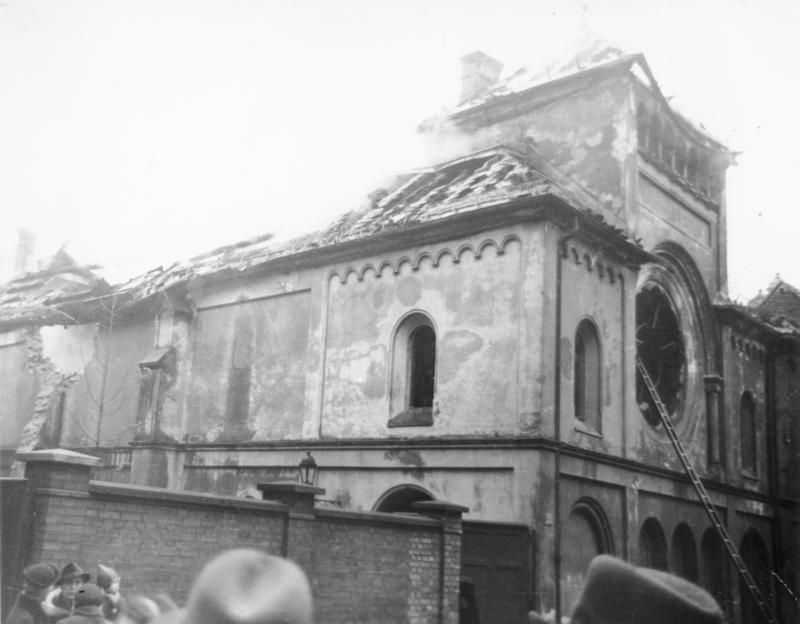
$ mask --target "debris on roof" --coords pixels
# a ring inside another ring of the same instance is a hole
[[[21,275],[4,284],[0,284],[0,325],[4,326],[24,323],[39,324],[67,324],[74,322],[74,317],[60,308],[61,304],[98,295],[110,291],[110,286],[92,271],[91,267],[80,265],[61,248],[45,265],[45,269]]]

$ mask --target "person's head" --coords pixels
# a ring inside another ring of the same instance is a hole
[[[607,555],[599,555],[593,559],[589,566],[586,581],[571,618],[571,624],[641,624],[645,621],[649,624],[723,624],[724,617],[720,607],[708,592],[686,580],[663,571],[637,567]]]
[[[89,583],[85,583],[79,587],[75,593],[75,607],[91,607],[95,606],[100,607],[103,603],[103,597],[104,593],[102,589],[95,584]]]
[[[112,568],[98,563],[98,571],[96,577],[97,581],[97,585],[107,593],[118,593],[120,589],[121,578],[117,572]]]
[[[156,620],[153,624],[310,624],[312,615],[312,600],[309,582],[301,569],[294,563],[286,559],[250,549],[235,549],[221,553],[206,565],[195,580],[189,595],[186,608],[166,613]]]
[[[127,598],[124,606],[117,618],[118,624],[147,624],[152,621],[163,612],[154,600],[141,595],[134,595]]]
[[[23,592],[28,596],[37,600],[44,600],[52,589],[59,575],[56,567],[50,564],[40,563],[26,567],[23,571]]]
[[[90,578],[90,574],[84,571],[79,565],[74,562],[69,562],[64,566],[56,583],[59,587],[63,596],[70,600],[74,600],[78,590],[83,584],[88,582]]]

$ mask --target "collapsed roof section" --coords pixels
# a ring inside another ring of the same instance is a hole
[[[81,292],[84,304],[90,304],[97,297],[118,297],[118,304],[129,306],[169,290],[179,290],[201,278],[221,279],[281,260],[318,264],[324,254],[351,244],[380,240],[382,245],[392,235],[401,235],[416,227],[450,222],[451,219],[472,214],[478,216],[484,211],[536,198],[553,198],[565,210],[588,218],[597,229],[632,248],[639,249],[620,230],[605,223],[592,197],[542,164],[503,146],[480,152],[433,167],[394,176],[384,187],[372,193],[366,205],[342,215],[325,229],[283,242],[275,241],[270,234],[220,248],[166,268],[159,267],[113,288],[101,292],[91,289]],[[78,322],[92,318],[85,305],[83,310],[73,309],[73,297],[66,303],[48,289],[49,297],[42,293],[38,309],[17,307],[12,298],[0,299],[0,328],[23,324],[61,324],[79,315]]]
[[[0,327],[10,327],[27,324],[51,325],[56,324],[69,324],[75,321],[75,317],[63,308],[68,303],[98,296],[111,291],[110,286],[101,278],[94,273],[91,267],[79,264],[61,248],[49,261],[43,269],[21,275],[4,284],[0,284]]]

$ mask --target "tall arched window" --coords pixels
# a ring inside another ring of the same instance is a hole
[[[390,427],[432,425],[436,370],[436,332],[430,317],[417,311],[403,319],[396,329],[393,344],[390,409],[392,415],[388,423]]]
[[[574,352],[574,409],[575,417],[598,431],[601,431],[601,370],[600,345],[597,331],[595,326],[590,320],[583,320],[579,325],[576,332]]]
[[[742,470],[754,476],[757,468],[756,445],[755,402],[751,393],[747,391],[742,394],[740,402],[740,428],[741,462]]]

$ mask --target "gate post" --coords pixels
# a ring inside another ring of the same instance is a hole
[[[440,608],[439,621],[445,624],[459,624],[459,600],[461,565],[462,515],[470,510],[467,507],[439,500],[413,502],[411,506],[413,511],[440,519],[442,523],[442,538],[440,556],[441,573],[440,586]]]

